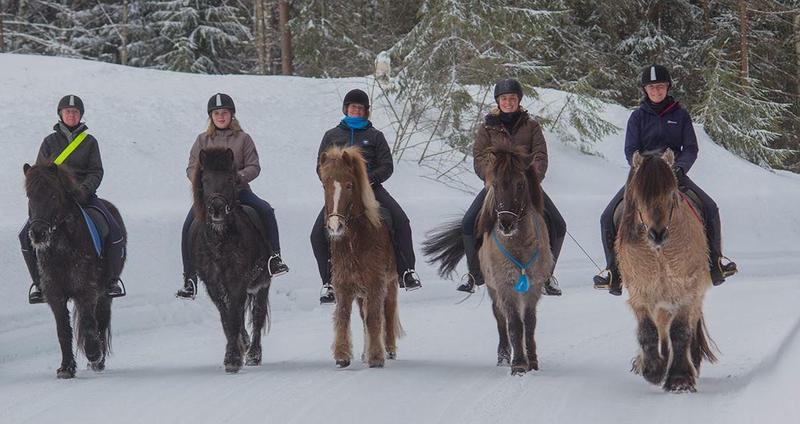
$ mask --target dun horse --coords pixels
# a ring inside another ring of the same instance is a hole
[[[630,297],[629,301],[638,322],[638,339],[641,349],[633,364],[633,371],[642,375],[648,382],[658,385],[663,384],[664,390],[672,392],[694,392],[700,365],[703,357],[714,363],[716,359],[710,347],[702,310],[705,293],[711,286],[706,238],[700,217],[687,198],[678,189],[677,181],[671,169],[674,162],[674,155],[671,149],[662,154],[634,154],[632,167],[626,186],[619,235],[616,244],[621,275]]]
[[[105,358],[111,347],[111,309],[112,299],[105,294],[111,279],[108,257],[98,257],[81,210],[76,201],[82,193],[67,169],[53,164],[32,165],[24,164],[24,171],[30,221],[29,235],[37,258],[43,294],[55,317],[62,356],[61,364],[57,371],[57,378],[73,378],[77,370],[72,344],[73,334],[67,302],[71,299],[74,305],[75,336],[78,348],[84,352],[93,370],[102,371],[105,367]],[[111,203],[104,200],[113,217],[121,226],[123,241],[128,238],[119,212]]]
[[[387,226],[382,222],[377,202],[368,181],[365,163],[357,146],[344,149],[333,147],[320,156],[320,173],[325,193],[326,226],[330,240],[332,275],[332,284],[336,293],[337,303],[334,318],[335,339],[333,344],[334,358],[338,367],[349,367],[353,356],[350,329],[350,319],[353,300],[357,300],[364,328],[364,353],[361,358],[371,367],[383,367],[385,358],[396,359],[396,339],[402,335],[397,306],[398,278],[396,273],[395,256]]]
[[[229,149],[205,149],[200,152],[199,159],[200,164],[193,177],[194,211],[196,220],[189,233],[192,254],[198,266],[198,275],[205,284],[210,297],[219,311],[224,332],[227,340],[224,364],[226,372],[235,373],[241,369],[246,351],[246,365],[260,365],[262,358],[261,335],[269,318],[269,308],[268,297],[271,279],[265,269],[269,256],[264,238],[237,200],[237,175],[235,170],[233,152]],[[252,339],[247,334],[245,323],[245,313],[247,309],[251,313]]]
[[[531,370],[539,370],[534,333],[536,324],[536,308],[542,292],[544,282],[550,275],[553,265],[553,260],[548,241],[548,233],[543,214],[543,197],[540,184],[531,166],[532,158],[520,148],[499,143],[491,151],[492,162],[485,179],[487,195],[480,214],[476,234],[483,238],[479,253],[480,262],[492,302],[493,312],[497,322],[499,337],[497,365],[508,365],[510,361],[512,375],[521,375]],[[434,231],[425,243],[424,252],[431,262],[440,262],[440,276],[449,277],[464,254],[460,220],[445,225],[439,230]]]

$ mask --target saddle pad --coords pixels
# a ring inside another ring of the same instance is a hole
[[[98,223],[101,223],[101,226],[106,229],[105,233],[107,234],[107,227],[104,219],[99,211],[96,211],[92,208],[88,208],[88,210],[79,205],[78,206],[80,209],[91,238],[95,251],[98,257],[102,256],[104,235],[102,230],[98,228]]]

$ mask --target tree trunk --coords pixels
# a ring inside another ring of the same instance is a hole
[[[0,53],[4,52],[5,50],[5,44],[4,39],[5,35],[4,33],[3,22],[5,18],[4,7],[3,2],[4,1],[0,0]]]
[[[709,0],[701,0],[701,2],[703,13],[703,29],[705,35],[709,35],[711,31],[710,20],[710,11]]]
[[[797,110],[800,114],[800,11],[794,16],[794,32],[795,42],[796,64],[797,62],[796,71],[797,73],[796,78],[796,98]]]
[[[741,48],[740,47],[741,59],[741,76],[743,79],[749,77],[748,42],[748,25],[747,2],[743,0],[739,0],[740,26]]]
[[[255,22],[255,41],[259,64],[259,72],[264,75],[268,74],[268,55],[266,31],[265,10],[265,0],[254,0]]]
[[[292,50],[291,35],[288,24],[289,16],[289,5],[288,0],[279,0],[279,14],[281,34],[281,47],[282,69],[282,75],[293,75],[292,58]]]
[[[123,0],[122,18],[121,27],[119,32],[121,41],[121,44],[119,48],[120,62],[123,65],[127,66],[128,62],[128,46],[129,30],[128,26],[129,16],[129,0]]]

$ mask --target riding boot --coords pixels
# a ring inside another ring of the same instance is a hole
[[[268,271],[272,277],[280,276],[289,272],[289,267],[283,261],[281,257],[280,252],[276,252],[270,256],[268,263]]]
[[[115,242],[110,242],[108,245],[107,254],[109,269],[111,277],[106,294],[110,297],[121,297],[126,295],[126,291],[123,283],[119,276],[121,275],[125,257],[124,238],[121,238]]]
[[[622,293],[622,280],[618,268],[614,262],[607,269],[598,274],[593,277],[593,281],[595,289],[605,289],[609,290],[609,293],[616,296],[620,296]]]
[[[40,286],[40,278],[38,268],[36,254],[31,250],[22,249],[23,257],[29,271],[29,273],[33,282],[29,289],[29,304],[35,304],[44,303],[44,298]]]
[[[543,289],[543,294],[549,296],[561,296],[562,292],[560,288],[557,280],[553,274],[544,282]]]
[[[419,278],[415,270],[410,268],[404,271],[400,279],[400,288],[404,288],[408,291],[412,291],[421,288],[421,283]]]
[[[456,288],[459,291],[470,293],[474,293],[476,286],[480,286],[484,284],[484,279],[480,268],[480,264],[477,249],[477,240],[474,235],[463,235],[464,250],[468,268],[468,274],[465,281]]]

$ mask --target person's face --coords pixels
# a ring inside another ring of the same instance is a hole
[[[497,99],[497,103],[501,111],[505,113],[511,113],[516,112],[519,108],[519,104],[520,100],[517,94],[513,93],[499,95]]]
[[[355,103],[351,103],[347,105],[346,112],[347,116],[352,117],[362,117],[362,118],[366,116],[366,110],[365,106],[360,104]]]
[[[212,111],[211,117],[214,124],[217,128],[222,129],[227,129],[231,123],[232,117],[230,110],[226,109],[217,109]]]
[[[68,108],[63,108],[60,112],[60,116],[63,123],[70,127],[74,127],[78,125],[81,119],[81,115],[79,109],[71,107],[66,107]]]
[[[648,84],[643,87],[649,100],[653,103],[661,103],[666,97],[670,87],[669,83],[661,82],[660,83]]]

